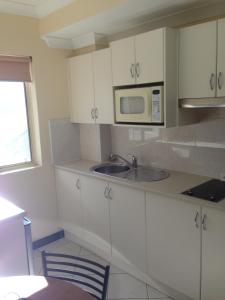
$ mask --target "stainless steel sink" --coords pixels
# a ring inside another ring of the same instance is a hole
[[[92,171],[98,173],[114,176],[118,175],[118,176],[116,177],[122,177],[118,174],[128,173],[127,172],[131,170],[131,168],[129,165],[121,163],[103,163],[105,164],[100,164],[92,167],[91,170]]]
[[[121,163],[104,163],[97,165],[93,166],[90,170],[93,172],[107,175],[109,176],[122,178],[133,181],[140,182],[148,182],[157,181],[165,179],[169,177],[169,173],[166,171],[158,168],[148,167],[143,167],[141,166],[137,168],[133,168],[127,164]]]
[[[126,178],[129,180],[140,182],[149,182],[162,180],[167,178],[170,176],[168,172],[164,170],[158,168],[148,167],[139,167],[135,169],[133,169],[128,173]]]

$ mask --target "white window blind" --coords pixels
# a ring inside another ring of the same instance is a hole
[[[31,57],[23,57],[17,56],[19,57],[11,56],[1,56],[0,54],[0,81],[5,81],[26,82],[31,82]]]

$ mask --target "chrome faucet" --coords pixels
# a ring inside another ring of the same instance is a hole
[[[119,159],[123,161],[129,165],[129,166],[133,168],[137,168],[138,166],[138,164],[137,157],[133,155],[128,154],[130,155],[127,155],[131,157],[131,162],[130,162],[121,156],[117,154],[112,154],[109,156],[109,160],[111,161],[115,161],[115,160]]]

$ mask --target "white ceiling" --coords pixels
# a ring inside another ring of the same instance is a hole
[[[57,10],[71,3],[77,1],[75,0],[0,0],[0,12],[20,15],[32,17],[39,18],[46,16],[52,12]]]

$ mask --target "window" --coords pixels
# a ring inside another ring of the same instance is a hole
[[[32,161],[31,148],[28,120],[27,99],[26,87],[31,80],[30,73],[30,58],[12,57],[0,56],[0,139],[0,168],[28,163]]]

